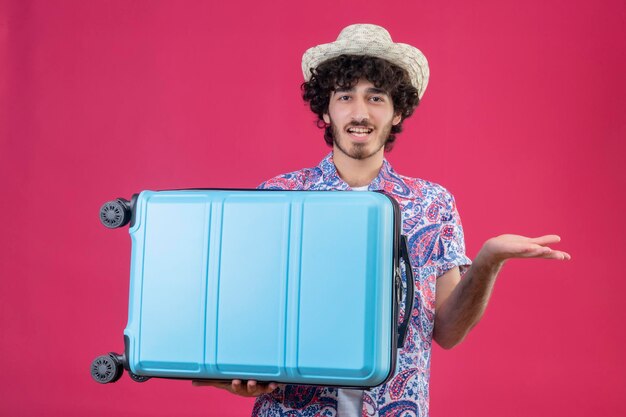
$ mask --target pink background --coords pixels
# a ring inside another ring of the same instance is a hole
[[[463,344],[450,352],[435,348],[432,370],[431,416],[617,416],[626,414],[625,339],[624,219],[626,112],[626,4],[623,0],[433,1],[225,1],[0,1],[0,167],[2,222],[0,244],[0,415],[101,416],[111,415],[162,416],[248,416],[252,402],[212,389],[193,388],[189,382],[158,380],[136,385],[126,377],[116,384],[102,386],[90,380],[89,365],[94,356],[122,348],[122,333],[127,317],[130,241],[126,230],[109,231],[100,225],[96,213],[105,200],[143,190],[179,187],[253,187],[270,176],[316,164],[328,151],[310,113],[299,97],[301,55],[309,46],[334,40],[342,26],[366,21],[386,26],[396,41],[417,45],[430,60],[432,78],[423,101],[388,157],[399,172],[441,183],[455,195],[464,223],[469,256],[474,257],[485,239],[501,233],[558,233],[574,259],[566,264],[539,260],[509,262],[499,280],[486,316]]]

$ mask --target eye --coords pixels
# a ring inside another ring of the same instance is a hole
[[[373,96],[369,99],[372,100],[374,102],[380,103],[378,102],[384,102],[384,101],[383,97],[379,96]]]
[[[337,97],[338,101],[348,101],[350,98],[350,96],[346,95],[341,95]]]

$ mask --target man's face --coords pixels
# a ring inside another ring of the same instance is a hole
[[[385,91],[375,87],[371,82],[363,79],[350,89],[337,89],[331,94],[328,113],[323,116],[325,122],[330,125],[333,130],[334,144],[334,150],[339,151],[352,158],[362,160],[378,154],[384,152],[384,147],[393,125],[397,125],[401,120],[401,115],[395,115],[391,98]]]

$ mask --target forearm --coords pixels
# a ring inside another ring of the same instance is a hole
[[[460,280],[458,269],[454,269],[454,275],[449,271],[438,279],[437,286],[434,331],[433,337],[443,348],[451,348],[463,340],[467,334],[480,320],[485,310],[493,289],[497,276],[505,261],[514,258],[538,258],[558,260],[568,260],[572,257],[566,252],[552,249],[547,245],[561,241],[558,235],[547,235],[535,238],[529,238],[517,235],[505,234],[487,240],[479,252],[472,266],[467,272],[464,278]]]
[[[483,315],[491,295],[496,278],[504,262],[496,262],[487,260],[479,254],[472,265],[463,278],[446,299],[436,310],[433,337],[438,344],[447,349],[452,348],[463,340],[471,329],[477,324]]]

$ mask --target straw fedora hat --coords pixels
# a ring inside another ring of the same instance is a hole
[[[418,95],[421,100],[427,86],[429,78],[429,69],[427,60],[420,50],[410,45],[401,43],[394,43],[388,31],[382,27],[371,24],[354,24],[343,29],[335,42],[319,45],[308,49],[304,54],[302,60],[302,69],[305,81],[310,81],[312,70],[325,61],[344,54],[349,55],[366,55],[384,59],[406,70],[414,87],[418,90]]]

